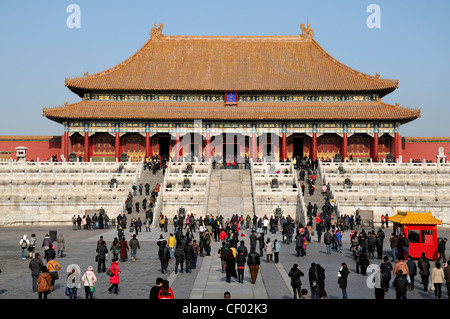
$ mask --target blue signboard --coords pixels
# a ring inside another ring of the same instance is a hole
[[[237,96],[236,92],[227,92],[226,95],[226,103],[237,103]]]

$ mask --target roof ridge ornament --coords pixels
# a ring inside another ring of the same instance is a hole
[[[300,26],[302,31],[302,34],[300,36],[301,39],[313,39],[314,35],[313,29],[311,28],[310,27],[310,23],[307,23],[307,28],[303,22]]]
[[[151,29],[150,35],[152,39],[158,39],[164,37],[163,33],[162,35],[163,24],[161,22],[157,28],[157,23],[155,23],[154,26],[155,27]]]

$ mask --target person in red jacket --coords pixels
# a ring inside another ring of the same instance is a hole
[[[110,288],[108,288],[109,293],[112,293],[113,288],[114,289],[114,293],[117,294],[118,294],[118,286],[120,282],[120,278],[119,277],[120,271],[119,267],[118,260],[117,258],[113,258],[112,263],[109,269],[112,274],[112,276],[110,276],[110,284],[111,284]]]
[[[158,295],[158,299],[174,299],[174,294],[172,290],[169,286],[169,282],[168,280],[164,280],[161,288],[159,291]]]

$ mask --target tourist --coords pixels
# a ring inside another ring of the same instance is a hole
[[[32,291],[35,292],[37,291],[37,287],[38,285],[37,280],[41,272],[42,267],[44,267],[44,265],[41,259],[40,258],[40,254],[36,253],[34,257],[30,262],[29,265],[29,269],[31,270],[32,280]]]
[[[76,223],[77,225],[77,219],[76,215],[73,215],[72,219],[73,227],[72,229],[75,230],[77,229]]]
[[[376,270],[374,277],[374,285],[375,295],[375,299],[384,299],[385,291],[383,275],[379,266]]]
[[[131,260],[133,263],[136,259],[137,250],[140,250],[140,245],[139,241],[136,237],[136,235],[133,235],[133,237],[130,241],[129,244],[131,259]]]
[[[55,282],[58,278],[59,280],[59,275],[58,273],[61,268],[61,266],[56,260],[52,258],[47,263],[46,267],[50,274],[52,279],[51,282],[51,290],[53,293]]]
[[[166,246],[166,241],[164,240],[160,242],[159,243],[159,247],[158,256],[160,260],[161,266],[161,271],[163,275],[166,271],[168,266],[168,264],[170,258],[170,254],[169,250]]]
[[[260,232],[260,236],[258,238],[259,244],[260,256],[262,259],[263,255],[263,250],[265,246],[264,237],[264,233],[262,232]]]
[[[289,272],[288,275],[291,279],[291,286],[293,289],[293,293],[294,297],[292,298],[296,299],[300,297],[301,295],[301,281],[300,277],[305,275],[304,274],[299,268],[299,265],[295,263]]]
[[[35,259],[35,251],[37,239],[35,234],[33,233],[30,238],[29,240],[30,242],[28,248],[29,254],[29,258],[33,259],[34,257]]]
[[[58,234],[57,241],[57,257],[59,257],[63,258],[64,256],[65,244],[65,240],[63,235],[60,231]]]
[[[426,256],[424,252],[422,252],[418,262],[419,273],[421,277],[421,281],[425,292],[428,291],[429,279],[431,266],[429,260]]]
[[[185,261],[186,265],[185,270],[186,268],[186,273],[190,273],[191,272],[194,255],[194,248],[191,240],[188,240],[185,245],[184,247]]]
[[[315,263],[311,263],[311,266],[308,274],[311,291],[311,299],[318,299],[318,276],[317,272],[316,265]]]
[[[111,286],[108,289],[109,293],[112,293],[113,289],[115,294],[118,294],[118,286],[120,283],[120,274],[121,272],[119,268],[119,262],[117,258],[113,258],[112,263],[109,269],[112,274],[112,276],[110,276],[110,282]]]
[[[44,250],[44,256],[47,261],[48,261],[54,252],[54,247],[49,235],[50,234],[46,234],[44,237],[42,245],[42,247]],[[53,253],[52,251],[53,249]]]
[[[129,247],[127,242],[125,238],[126,237],[122,237],[122,238],[120,241],[120,260],[123,262],[127,260],[128,259],[128,255]]]
[[[398,251],[397,244],[398,246],[398,241],[394,233],[392,233],[390,237],[390,243],[392,258],[392,260],[395,264],[397,257]]]
[[[210,256],[212,240],[211,239],[210,231],[206,230],[203,238],[204,246],[204,248],[206,252],[206,256]]]
[[[436,261],[435,266],[432,270],[431,276],[433,285],[434,285],[435,295],[435,299],[441,299],[442,284],[443,284],[445,276],[444,271],[441,266],[441,263],[438,261]]]
[[[168,239],[167,238],[167,243],[170,254],[170,259],[174,259],[174,253],[176,245],[177,240],[175,238],[171,232]]]
[[[106,272],[106,267],[105,262],[106,264],[106,258],[108,251],[106,244],[106,242],[102,240],[96,250],[98,258],[97,257],[98,269],[98,273]]]
[[[383,233],[382,229],[379,229],[376,235],[376,241],[377,257],[378,259],[382,259],[383,245],[384,240],[385,236],[384,231]]]
[[[320,264],[316,264],[317,275],[318,285],[319,289],[318,290],[319,298],[324,295],[325,291],[325,278],[326,278],[325,274],[325,270]]]
[[[259,270],[260,261],[260,257],[258,253],[257,253],[255,249],[251,249],[247,259],[247,264],[249,267],[249,269],[251,277],[252,284],[255,284]]]
[[[411,256],[409,255],[408,255],[406,264],[407,264],[409,276],[410,288],[412,290],[414,290],[415,278],[415,277],[417,274],[417,266],[415,262],[413,261]]]
[[[119,242],[117,237],[115,237],[111,245],[110,250],[112,252],[113,256],[113,258],[118,258],[120,251],[120,242]]]
[[[81,278],[81,282],[82,281],[84,285],[85,295],[85,299],[93,299],[93,292],[91,288],[97,280],[97,278],[95,275],[93,267],[91,266],[92,265],[88,266],[86,271]]]
[[[382,286],[384,288],[385,292],[387,292],[389,288],[391,277],[391,272],[393,269],[393,268],[388,256],[385,256],[383,262],[380,266],[380,269],[382,277],[381,279],[383,283]]]
[[[164,280],[163,278],[159,277],[156,280],[156,284],[151,288],[150,292],[149,299],[158,299],[158,296],[163,284]]]
[[[218,257],[220,258],[221,262],[221,270],[223,274],[226,270],[226,258],[225,260],[226,254],[228,249],[227,244],[226,242],[222,242],[222,246],[219,248],[218,253]]]
[[[440,261],[442,258],[442,260],[445,264],[446,260],[446,256],[445,254],[447,238],[442,238],[439,243],[438,246],[437,250],[438,252],[438,259],[435,261]]]
[[[244,274],[246,259],[245,253],[241,251],[242,252],[239,252],[237,257],[236,260],[238,275],[238,282],[243,284],[244,282]]]
[[[30,243],[30,242],[27,237],[27,235],[23,235],[23,237],[20,241],[19,244],[21,248],[22,255],[22,259],[25,260],[26,258],[26,254],[28,246]]]
[[[277,263],[279,262],[280,244],[277,239],[275,239],[273,244],[274,258],[274,262]]]
[[[172,290],[169,285],[169,281],[168,280],[164,280],[158,294],[158,299],[174,299],[174,294]]]
[[[324,236],[324,243],[326,246],[326,252],[327,254],[331,254],[332,235],[330,232],[330,229],[327,229],[327,231]]]
[[[183,247],[181,243],[178,243],[174,253],[175,261],[175,274],[179,273],[178,272],[178,267],[179,265],[181,269],[181,273],[183,273],[183,265],[184,263],[185,255]]]
[[[194,239],[192,243],[193,249],[194,250],[192,264],[192,269],[196,269],[197,259],[198,261],[199,249],[199,245],[198,245],[196,240]]]
[[[225,256],[226,270],[226,280],[229,284],[230,282],[231,277],[236,278],[237,278],[236,265],[236,258],[234,254],[232,249],[228,249]]]
[[[397,274],[393,282],[393,287],[395,287],[396,293],[396,299],[407,299],[407,289],[409,285],[409,284],[405,275],[404,275],[402,269],[398,270]]]
[[[48,271],[47,267],[43,266],[39,275],[37,279],[37,286],[38,298],[41,299],[47,299],[49,293],[50,294],[51,292],[51,286],[52,278],[49,272]]]
[[[346,264],[347,263],[342,263],[338,273],[338,284],[342,291],[343,299],[348,299],[347,293],[346,288],[347,290],[347,279],[350,272]]]
[[[267,259],[265,260],[268,262],[273,262],[273,247],[271,241],[270,243],[270,238],[267,238],[267,240],[265,244],[264,251],[265,249]]]
[[[450,299],[450,257],[449,260],[448,260],[445,268],[444,269],[444,276],[446,281],[446,285],[447,289],[448,299]]]
[[[69,299],[77,299],[77,292],[80,287],[80,284],[81,276],[77,269],[77,267],[72,267],[69,272],[67,276],[66,283],[66,295],[68,295]]]

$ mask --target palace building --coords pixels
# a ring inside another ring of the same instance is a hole
[[[61,152],[66,159],[73,153],[87,161],[98,158],[118,160],[123,152],[134,160],[157,154],[170,156],[176,160],[186,156],[221,159],[227,155],[257,159],[269,156],[282,160],[298,156],[307,156],[313,159],[330,159],[340,154],[344,157],[380,159],[392,153],[397,159],[401,154],[400,126],[420,117],[420,110],[383,103],[381,99],[398,88],[398,80],[380,78],[379,73],[373,76],[355,70],[341,63],[329,54],[315,41],[313,29],[302,24],[299,36],[174,36],[162,34],[163,24],[155,25],[148,41],[133,55],[116,66],[95,74],[86,73],[81,77],[66,79],[65,85],[82,99],[76,103],[42,109],[44,116],[63,125],[64,131],[61,141]]]

